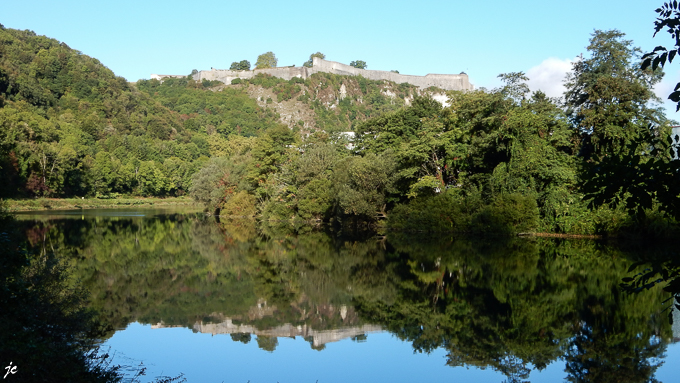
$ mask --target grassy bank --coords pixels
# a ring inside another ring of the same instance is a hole
[[[106,208],[143,207],[180,206],[200,206],[194,200],[188,197],[153,198],[135,197],[121,197],[109,199],[88,198],[82,199],[76,198],[66,199],[48,198],[26,199],[11,199],[5,200],[7,207],[10,212],[17,211],[58,210],[70,210],[83,209]]]

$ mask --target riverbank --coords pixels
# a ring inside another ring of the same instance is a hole
[[[68,198],[64,199],[52,198],[22,199],[10,199],[4,200],[9,212],[51,210],[68,210],[113,208],[132,207],[150,207],[173,206],[200,206],[200,204],[188,197],[149,198],[141,197],[124,197],[108,199],[88,198],[83,199],[79,198]]]

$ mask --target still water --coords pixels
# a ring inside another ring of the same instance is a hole
[[[625,247],[588,240],[522,239],[469,240],[444,237],[423,239],[391,234],[386,237],[351,238],[334,233],[275,227],[257,227],[251,221],[217,222],[191,210],[142,210],[138,209],[31,213],[17,215],[34,251],[51,250],[70,260],[73,277],[86,288],[100,321],[110,329],[102,344],[115,354],[115,362],[134,370],[144,365],[148,377],[184,375],[189,382],[412,382],[416,381],[533,382],[619,382],[678,381],[680,350],[674,340],[680,336],[668,320],[669,294],[656,287],[629,294],[619,285],[647,266],[629,267],[635,262],[663,251],[650,246]]]

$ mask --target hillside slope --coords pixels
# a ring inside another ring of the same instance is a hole
[[[140,91],[96,60],[70,48],[64,43],[27,31],[13,30],[0,26],[0,177],[5,181],[0,186],[0,197],[43,196],[106,196],[117,193],[145,195],[182,195],[188,190],[192,175],[210,155],[209,133],[197,118],[190,118],[163,105],[147,93]],[[277,116],[261,108],[243,92],[233,91],[227,97],[239,106],[230,113],[207,119],[217,127],[227,121],[237,120],[252,133],[276,125]],[[191,91],[200,92],[204,84],[192,82]],[[209,115],[209,108],[203,108],[202,115]]]

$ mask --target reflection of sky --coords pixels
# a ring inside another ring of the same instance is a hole
[[[312,350],[308,342],[300,338],[278,338],[279,344],[273,353],[259,349],[255,337],[247,344],[232,341],[230,335],[215,335],[195,333],[185,328],[151,329],[150,325],[132,323],[126,330],[117,332],[103,347],[111,346],[111,352],[116,352],[116,363],[134,365],[142,361],[147,368],[147,381],[158,375],[175,376],[183,372],[188,382],[289,383],[404,382],[500,382],[506,379],[503,375],[490,369],[485,370],[461,367],[453,368],[445,365],[446,353],[441,349],[429,354],[414,354],[410,343],[400,341],[389,333],[369,334],[366,342],[358,343],[348,339],[328,344],[323,351]],[[563,363],[557,362],[540,372],[533,372],[530,378],[532,382],[548,382],[561,381],[565,376]]]

